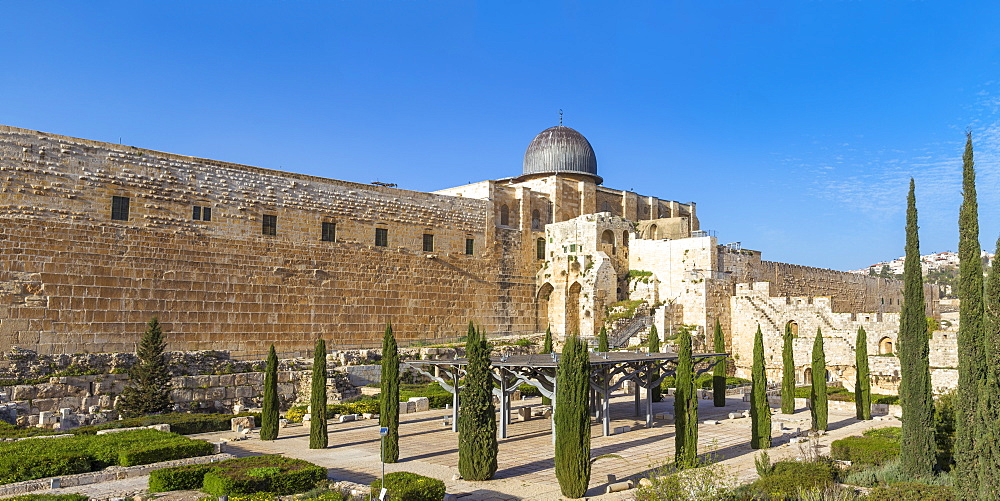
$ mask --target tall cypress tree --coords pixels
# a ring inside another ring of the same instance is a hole
[[[324,339],[318,339],[315,346],[310,399],[311,407],[310,436],[309,449],[322,449],[328,447],[327,400],[326,386],[327,378],[326,355],[326,345]]]
[[[468,332],[466,350],[467,363],[464,384],[461,390],[459,413],[459,472],[464,479],[478,481],[491,479],[497,470],[497,461],[498,445],[496,435],[496,411],[492,400],[493,380],[490,357],[490,347],[481,331],[470,322]]]
[[[128,370],[129,380],[121,395],[118,405],[118,411],[125,417],[134,417],[167,412],[171,409],[170,392],[171,380],[165,356],[165,343],[157,317],[153,317],[147,324],[147,329],[141,338],[136,354],[139,361]]]
[[[985,284],[984,305],[984,320],[983,324],[984,334],[983,344],[986,361],[986,388],[991,388],[995,391],[982,391],[978,403],[977,423],[983,423],[981,430],[978,467],[979,489],[979,499],[990,499],[1000,493],[1000,425],[1000,396],[995,390],[1000,386],[1000,268],[997,264],[990,268]],[[995,248],[1000,254],[1000,238]]]
[[[382,460],[386,463],[396,463],[399,458],[399,367],[399,360],[398,347],[395,340],[391,323],[387,323],[383,338],[382,349],[380,392],[380,411],[379,416],[380,426],[388,429],[386,436],[382,440]]]
[[[972,139],[971,131],[968,135],[963,158],[963,200],[959,215],[959,294],[960,303],[958,345],[959,379],[955,405],[956,418],[955,469],[956,499],[975,499],[980,486],[976,472],[980,455],[979,446],[983,427],[976,418],[980,389],[986,386],[985,376],[986,364],[983,343],[983,318],[984,314],[983,295],[983,273],[979,235],[978,212]],[[987,391],[996,391],[992,387]]]
[[[599,332],[598,341],[597,351],[604,353],[610,351],[608,336],[607,331],[605,326],[602,326]]]
[[[783,365],[782,380],[781,403],[782,414],[793,414],[795,411],[795,370],[793,350],[793,335],[790,321],[785,326],[782,355]]]
[[[649,336],[649,344],[648,353],[660,353],[660,341],[658,331],[655,325],[650,327]],[[652,388],[651,394],[653,403],[662,401],[662,389],[658,384]],[[651,376],[651,380],[655,380],[659,378],[660,373],[658,368],[654,368]]]
[[[678,359],[676,371],[676,389],[674,399],[675,421],[675,464],[679,467],[689,467],[695,464],[697,456],[698,422],[698,400],[695,392],[691,337],[688,327],[680,327],[677,338],[678,346]]]
[[[755,336],[753,355],[751,398],[751,447],[755,449],[771,448],[771,416],[770,409],[767,399],[767,382],[764,361],[763,335],[759,323]]]
[[[713,399],[715,407],[724,407],[726,404],[726,380],[727,356],[721,356],[713,369]],[[724,336],[719,320],[717,318],[715,322],[713,345],[715,353],[724,353],[726,350]]]
[[[856,417],[860,420],[871,420],[871,400],[870,377],[867,343],[867,335],[863,327],[859,327],[856,340],[856,378],[855,389]]]
[[[811,393],[810,391],[811,406],[812,430],[827,430],[828,426],[828,409],[825,352],[824,351],[824,344],[821,331],[818,327],[812,353],[812,364],[811,368],[812,378]]]
[[[569,498],[583,498],[589,484],[591,469],[590,455],[591,451],[590,442],[591,428],[588,407],[590,364],[586,344],[576,335],[567,338],[557,369],[556,403],[554,416],[555,426],[555,472],[563,495]]]
[[[550,354],[554,351],[552,334],[551,331],[551,327],[547,327],[543,343],[542,354]],[[541,400],[542,405],[551,405],[551,399],[547,397],[543,396]]]
[[[261,424],[259,434],[261,440],[274,440],[278,437],[279,422],[279,406],[277,394],[277,369],[278,361],[273,343],[270,347],[266,363],[263,392],[264,390],[261,420]]]
[[[899,346],[898,353],[901,367],[900,396],[902,410],[901,467],[908,475],[915,477],[930,475],[936,462],[936,444],[934,438],[935,429],[929,367],[929,345],[920,257],[914,180],[911,178],[907,202],[906,247],[904,269],[904,296],[900,320]]]

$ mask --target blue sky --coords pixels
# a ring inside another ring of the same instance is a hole
[[[854,269],[902,255],[905,196],[910,175],[916,178],[923,253],[956,249],[961,160],[965,129],[972,129],[975,139],[983,244],[992,251],[998,233],[1000,125],[1000,4],[993,2],[919,2],[886,0],[811,2],[595,2],[118,2],[77,3],[5,2],[0,34],[0,124],[358,182],[389,181],[407,189],[426,191],[519,174],[524,150],[534,134],[558,122],[558,111],[593,144],[606,186],[697,204],[703,228],[716,231],[721,243],[736,241],[763,252],[765,259],[835,269]]]

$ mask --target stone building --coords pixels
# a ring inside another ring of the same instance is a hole
[[[541,131],[528,145],[520,175],[426,193],[322,178],[0,126],[0,254],[0,351],[18,346],[44,353],[131,351],[150,316],[159,316],[171,350],[224,349],[247,354],[264,353],[272,342],[280,352],[308,351],[318,336],[338,346],[376,345],[387,321],[401,340],[455,338],[471,319],[492,335],[525,335],[551,329],[560,337],[577,332],[591,338],[621,304],[644,299],[643,310],[668,338],[680,324],[693,327],[701,340],[718,319],[741,366],[745,338],[758,323],[773,336],[790,317],[803,327],[835,315],[879,315],[882,320],[874,329],[894,336],[902,284],[892,280],[761,260],[761,253],[719,241],[701,228],[694,203],[681,203],[603,186],[594,149],[581,133],[561,125]],[[829,308],[828,313],[796,308],[789,298]],[[845,336],[853,324],[843,324],[834,335]]]

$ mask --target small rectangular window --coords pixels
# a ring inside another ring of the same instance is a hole
[[[212,219],[212,211],[211,207],[203,207],[202,210],[202,220],[205,221],[211,221]]]
[[[472,238],[468,238],[466,239],[465,248],[465,254],[468,255],[473,255],[474,251],[474,239]]]
[[[331,242],[335,241],[336,233],[336,223],[330,222],[322,222],[322,230],[321,241],[327,241]]]
[[[544,238],[538,238],[536,241],[536,258],[540,260],[545,258],[545,248],[546,246]]]
[[[262,216],[262,235],[275,236],[276,234],[276,215],[268,215],[266,214]]]
[[[423,234],[423,252],[433,252],[434,248],[434,234]]]
[[[127,221],[129,218],[129,205],[130,201],[129,197],[113,196],[112,201],[111,219],[114,220]]]
[[[388,244],[388,228],[375,228],[375,246],[386,247]]]
[[[193,206],[193,212],[192,219],[195,220],[201,220],[202,212],[202,207],[198,206]]]

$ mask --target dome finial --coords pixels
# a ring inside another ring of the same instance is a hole
[[[561,109],[559,109],[559,125],[562,126],[563,124],[563,110]]]

